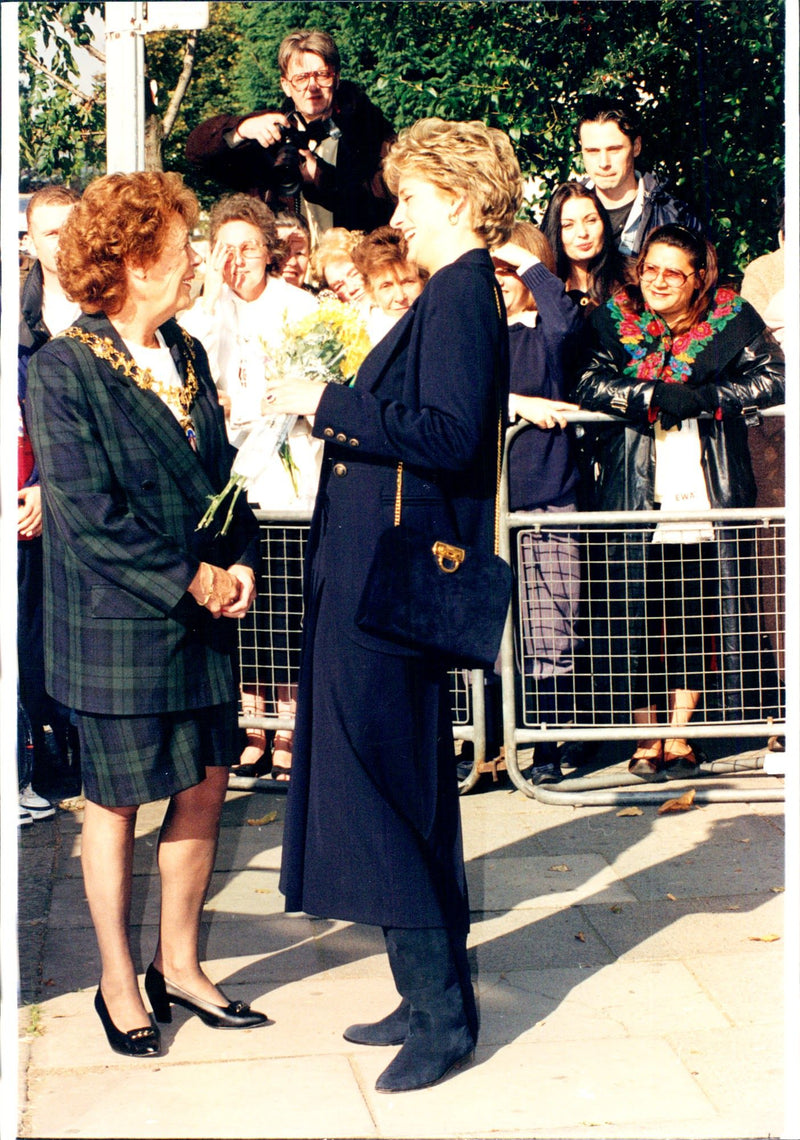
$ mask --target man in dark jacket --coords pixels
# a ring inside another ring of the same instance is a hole
[[[37,793],[32,784],[48,789],[58,781],[45,745],[44,726],[51,725],[62,765],[68,760],[68,711],[50,699],[45,691],[42,616],[43,594],[41,496],[38,473],[27,430],[26,405],[28,363],[33,354],[80,315],[80,308],[66,297],[58,278],[56,260],[60,231],[78,197],[66,187],[52,184],[33,193],[26,211],[28,242],[36,256],[21,291],[18,343],[18,654],[22,733],[27,738],[32,765],[21,766],[20,823],[52,817],[54,810],[47,799]],[[66,790],[79,790],[80,783],[76,768],[69,773]]]
[[[340,57],[334,41],[326,32],[305,30],[292,33],[283,40],[278,55],[282,89],[287,99],[280,111],[263,111],[242,115],[222,114],[204,122],[189,135],[186,151],[188,160],[228,187],[260,197],[277,211],[290,207],[306,216],[314,234],[335,226],[369,231],[388,222],[393,206],[380,176],[380,162],[395,133],[381,112],[354,83],[340,80]]]
[[[609,214],[616,244],[624,255],[637,255],[648,233],[659,226],[672,222],[700,232],[704,228],[685,203],[672,196],[653,174],[636,172],[634,164],[642,149],[641,125],[637,113],[622,103],[603,99],[594,99],[585,104],[579,121],[578,134],[586,176],[584,183],[594,188],[602,204]]]

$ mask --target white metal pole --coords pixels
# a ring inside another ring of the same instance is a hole
[[[106,4],[106,147],[107,173],[130,172],[144,169],[145,125],[143,3],[136,0],[116,0]]]

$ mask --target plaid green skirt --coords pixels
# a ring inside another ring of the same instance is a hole
[[[132,806],[165,798],[200,783],[205,777],[205,767],[230,765],[238,758],[238,713],[236,703],[231,703],[198,709],[141,716],[106,716],[77,712],[73,714],[79,738],[81,766],[85,797],[93,802],[110,807]]]

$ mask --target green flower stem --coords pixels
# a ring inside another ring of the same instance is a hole
[[[225,522],[218,534],[223,537],[230,527],[236,503],[246,481],[244,476],[234,473],[230,477],[226,485],[221,492],[214,496],[209,496],[209,505],[195,529],[199,530],[209,527],[214,520],[217,512],[228,496],[232,496]]]

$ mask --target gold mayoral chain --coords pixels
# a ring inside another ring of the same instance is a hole
[[[194,351],[190,336],[181,328],[185,348],[186,382],[179,388],[164,383],[153,376],[149,369],[143,369],[130,357],[117,349],[109,338],[103,338],[71,325],[63,334],[77,340],[86,345],[96,357],[109,363],[111,367],[121,372],[143,390],[152,391],[177,413],[179,421],[191,446],[196,447],[196,433],[190,413],[198,391],[198,382],[194,367]]]

